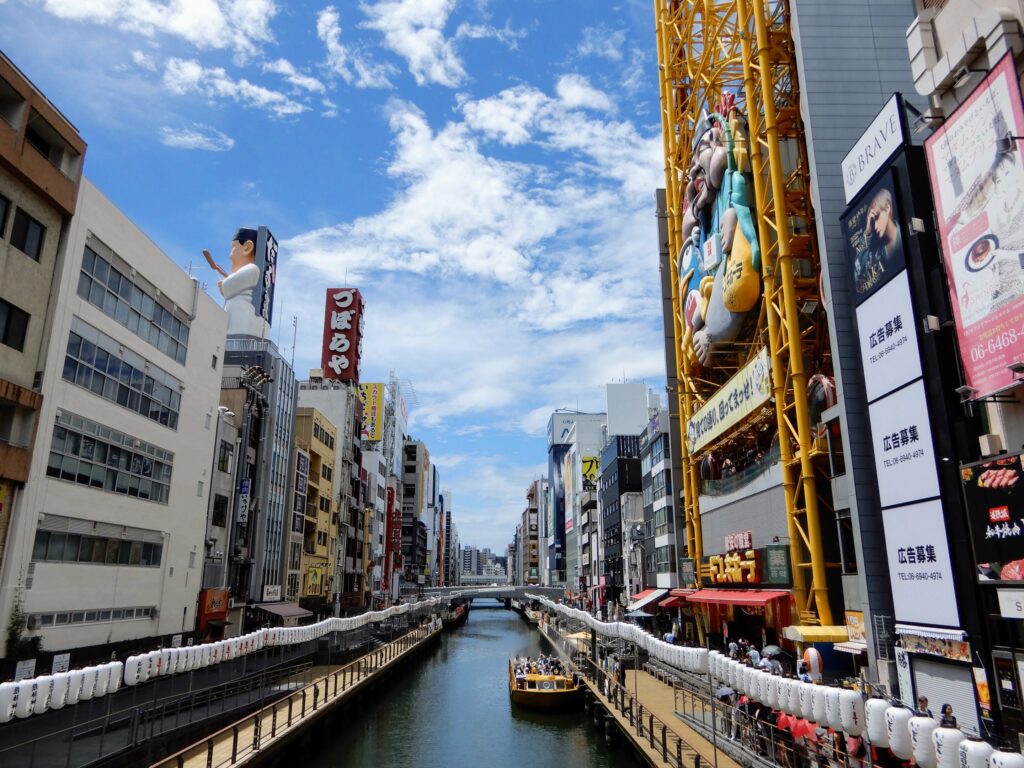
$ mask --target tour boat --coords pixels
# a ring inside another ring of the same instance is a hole
[[[529,672],[524,675],[516,676],[514,660],[509,660],[509,676],[510,698],[512,703],[526,708],[551,710],[569,708],[579,703],[582,688],[573,675],[540,674]]]
[[[445,629],[453,629],[465,623],[468,618],[469,612],[466,605],[460,603],[444,610],[441,615],[442,624]]]

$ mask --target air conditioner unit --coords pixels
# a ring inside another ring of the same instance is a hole
[[[1003,444],[1001,435],[994,433],[984,434],[979,436],[979,443],[982,456],[990,456],[998,454],[1003,450]]]
[[[35,630],[39,628],[39,617],[34,615],[28,617],[26,624],[26,628],[29,630]]]

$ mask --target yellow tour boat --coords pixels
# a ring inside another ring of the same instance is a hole
[[[533,709],[565,709],[578,704],[582,689],[573,675],[563,673],[557,674],[542,674],[537,668],[535,663],[518,664],[513,660],[509,660],[509,676],[510,698],[514,704]]]

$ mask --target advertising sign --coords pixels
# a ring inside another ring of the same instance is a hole
[[[297,447],[296,452],[296,466],[291,530],[295,533],[304,533],[304,516],[308,493],[308,477],[310,462],[308,453]]]
[[[251,479],[247,478],[243,478],[240,483],[238,502],[236,510],[236,522],[243,524],[247,524],[249,516],[250,494]]]
[[[729,430],[768,401],[772,393],[772,371],[767,348],[763,348],[722,386],[694,415],[688,422],[686,439],[691,453],[695,452]]]
[[[899,621],[929,625],[958,626],[958,614],[941,500],[938,499],[882,511],[895,614]]]
[[[253,293],[253,304],[256,315],[263,318],[269,327],[272,323],[272,318],[274,294],[278,256],[278,243],[266,226],[262,226],[258,228],[255,256],[257,265],[260,269],[261,283]]]
[[[880,501],[883,507],[906,503],[939,495],[939,485],[923,380],[918,381],[869,405],[869,412]]]
[[[1024,196],[1024,166],[1021,143],[1015,137],[1024,135],[1024,112],[1012,54],[1007,53],[952,115],[924,142],[939,231],[966,382],[976,390],[972,398],[982,398],[1014,385],[1014,375],[1006,366],[1024,359]]]
[[[402,532],[401,511],[395,501],[395,489],[389,486],[386,490],[387,530],[387,553],[394,556],[393,564],[396,569],[401,568],[401,542]]]
[[[913,683],[909,653],[898,646],[894,648],[897,671],[897,678],[899,686],[900,700],[909,702],[915,700]]]
[[[751,549],[753,546],[753,538],[751,530],[745,530],[726,534],[724,538],[725,548],[726,552]]]
[[[363,407],[361,438],[374,443],[383,439],[384,395],[384,383],[366,383],[359,386],[359,394]]]
[[[856,313],[866,395],[866,399],[870,402],[922,376],[916,321],[912,306],[908,273],[903,271],[856,308]]]
[[[70,665],[70,653],[62,653],[60,654],[55,654],[52,660],[51,674],[56,674],[60,672],[68,672]]]
[[[581,458],[583,484],[583,491],[596,491],[600,466],[600,461],[599,457],[593,456],[585,456]]]
[[[323,584],[323,579],[324,567],[319,566],[309,566],[307,570],[306,581],[306,595],[318,596],[322,594]]]
[[[326,290],[325,319],[323,333],[321,366],[324,378],[345,381],[353,381],[358,383],[361,355],[363,324],[363,306],[361,294],[357,288],[335,288]]]
[[[203,591],[203,613],[206,617],[221,615],[226,615],[228,608],[228,604],[229,590],[221,588],[210,588]]]
[[[875,118],[843,160],[842,167],[845,200],[848,204],[863,187],[887,162],[903,145],[904,139],[902,97],[898,94],[894,94]]]
[[[866,299],[905,267],[906,263],[902,237],[901,222],[891,171],[882,176],[857,202],[842,218],[844,245],[853,273],[855,300],[858,304]]]
[[[280,601],[282,598],[281,585],[265,585],[263,588],[263,602]]]
[[[850,641],[866,643],[866,637],[863,614],[863,611],[846,611],[845,616],[849,639]]]
[[[1024,582],[1024,471],[1021,454],[1001,456],[997,459],[961,467],[961,478],[973,543],[977,577],[980,582],[990,584]]]
[[[760,563],[760,552],[756,550],[748,550],[744,552],[734,552],[723,555],[713,555],[707,558],[707,574],[704,581],[709,584],[756,584],[761,582]]]
[[[789,554],[789,549],[787,545],[781,544],[777,545],[767,545],[764,549],[763,583],[770,584],[788,585],[791,580]]]

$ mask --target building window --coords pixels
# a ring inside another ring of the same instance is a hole
[[[69,336],[62,377],[69,382],[90,390],[95,394],[172,429],[176,429],[181,399],[180,382],[159,369],[144,362],[135,366],[103,346],[117,348],[112,340],[107,344],[97,344],[72,331]],[[143,370],[144,366],[152,370],[148,373]],[[152,373],[156,374],[164,381],[159,381]]]
[[[45,235],[45,227],[38,221],[29,215],[19,207],[15,213],[10,240],[11,245],[17,248],[30,257],[38,261],[43,246]]]
[[[226,527],[228,503],[228,498],[219,494],[215,494],[212,510],[211,521],[211,525],[219,527]]]
[[[106,623],[112,621],[147,619],[153,618],[156,614],[156,608],[152,606],[110,609],[90,609],[56,612],[41,614],[30,614],[29,619],[29,625],[35,627],[51,627],[57,625],[65,625],[83,623]]]
[[[218,455],[217,467],[220,472],[229,474],[233,452],[233,446],[227,441],[221,440]]]
[[[0,299],[0,343],[19,351],[23,350],[26,333],[30,315],[7,301]]]
[[[35,539],[32,559],[35,561],[152,567],[160,567],[162,558],[162,544],[44,530],[38,530]]]
[[[173,460],[173,454],[150,444],[65,411],[60,416],[54,429],[47,469],[48,476],[111,492],[120,493],[164,504],[168,502]]]
[[[10,201],[2,195],[0,195],[0,238],[3,238],[6,229],[7,215],[10,208]]]
[[[78,295],[180,364],[185,364],[189,330],[188,324],[180,320],[147,291],[143,289],[104,258],[87,246],[84,252],[78,287]]]

